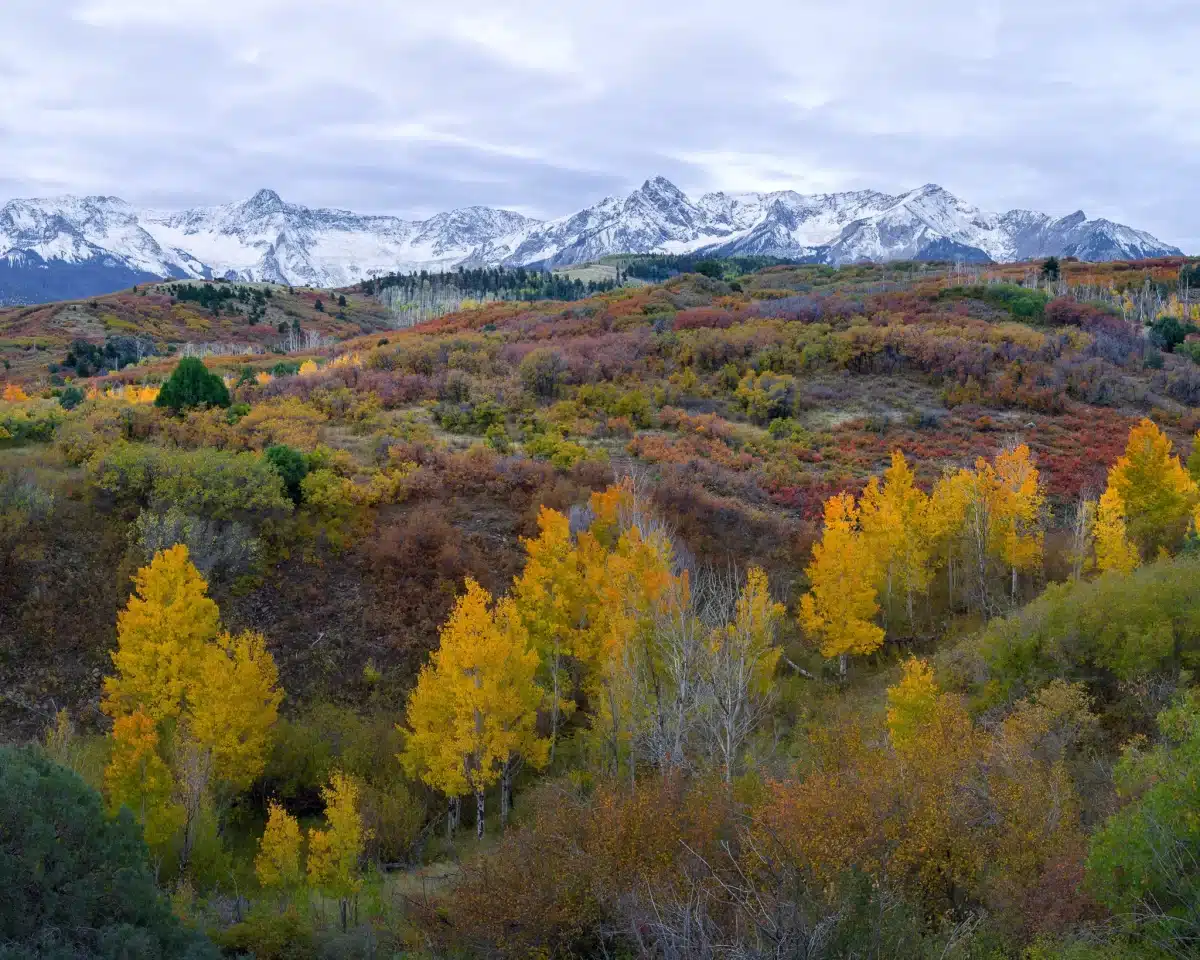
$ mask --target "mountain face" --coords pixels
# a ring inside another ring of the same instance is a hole
[[[1144,232],[1106,220],[1088,220],[1081,211],[1059,219],[1035,211],[984,212],[932,184],[895,197],[872,190],[807,196],[790,191],[743,194],[709,193],[694,201],[663,177],[655,177],[625,197],[611,197],[570,216],[542,222],[505,210],[471,206],[419,221],[292,205],[267,189],[242,202],[175,212],[137,209],[114,197],[69,197],[12,201],[0,208],[0,303],[31,303],[96,295],[157,278],[223,278],[323,287],[347,286],[375,273],[488,265],[561,267],[617,253],[701,253],[714,256],[765,255],[837,265],[865,260],[926,259],[1013,261],[1057,255],[1097,261],[1179,255],[1180,251]]]

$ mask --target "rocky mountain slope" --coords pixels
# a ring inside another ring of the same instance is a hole
[[[160,277],[219,277],[321,287],[345,286],[375,273],[419,269],[443,270],[460,265],[567,266],[618,253],[710,253],[715,256],[756,254],[838,265],[862,260],[945,259],[1013,261],[1060,254],[1096,261],[1178,255],[1181,251],[1144,232],[1103,219],[1088,220],[1082,211],[1058,219],[1034,211],[984,212],[932,183],[896,197],[870,190],[811,196],[788,191],[759,194],[709,193],[694,201],[665,178],[655,177],[625,197],[609,197],[571,216],[542,222],[505,210],[471,206],[418,221],[287,204],[272,190],[261,190],[247,201],[175,212],[140,210],[115,197],[69,197],[12,201],[0,208],[0,303],[30,303],[99,294]]]

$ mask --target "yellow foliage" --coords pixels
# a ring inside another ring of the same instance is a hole
[[[364,828],[358,805],[360,789],[356,780],[339,771],[334,771],[327,786],[322,788],[321,793],[325,806],[326,830],[309,829],[307,868],[309,885],[330,895],[345,898],[357,892],[362,885],[358,864],[370,832]]]
[[[936,716],[940,692],[928,662],[911,656],[903,665],[903,674],[899,683],[887,689],[888,708],[887,713],[888,728],[894,746],[899,750],[911,749],[919,740],[921,734],[933,721]]]
[[[6,402],[21,402],[29,399],[27,393],[18,384],[10,383],[6,385],[0,398]]]
[[[319,369],[317,363],[313,360],[310,359],[303,362],[298,369],[298,375],[304,376],[316,373]]]
[[[1197,485],[1172,451],[1172,443],[1151,420],[1145,419],[1131,429],[1124,455],[1113,465],[1108,474],[1108,487],[1117,499],[1124,517],[1127,535],[1143,559],[1153,558],[1161,548],[1171,549],[1177,546],[1187,532],[1192,513],[1200,497]]]
[[[878,578],[876,562],[859,528],[859,510],[851,494],[843,493],[830,498],[825,505],[825,521],[822,540],[813,547],[813,558],[806,571],[810,581],[810,591],[801,598],[800,621],[805,630],[817,640],[823,656],[844,658],[849,654],[868,654],[879,648],[884,638],[884,631],[871,621],[879,610],[875,585]]]
[[[1097,565],[1101,571],[1113,570],[1126,575],[1139,565],[1138,549],[1127,539],[1124,511],[1120,498],[1115,489],[1110,487],[1103,494],[1098,505],[1094,527],[1095,546]]]
[[[187,720],[187,732],[190,738],[211,752],[214,776],[238,789],[247,788],[264,768],[270,744],[270,736],[283,695],[279,689],[277,669],[261,634],[247,632],[235,637],[224,633],[204,649],[195,692],[190,698],[190,713]]]
[[[265,888],[277,888],[288,890],[299,887],[305,876],[301,867],[301,835],[298,821],[275,801],[268,801],[268,818],[255,860],[255,872],[261,886]]]
[[[438,649],[422,669],[407,705],[406,747],[401,759],[409,773],[450,796],[482,792],[499,780],[505,765],[518,754],[535,767],[545,765],[549,742],[536,734],[536,714],[544,694],[534,680],[539,660],[519,622],[511,600],[503,600],[493,610],[489,593],[468,577],[465,594],[460,597],[442,630]]]
[[[103,709],[115,718],[141,709],[154,722],[179,715],[188,692],[195,688],[201,667],[204,649],[219,633],[219,613],[216,603],[207,597],[207,583],[190,562],[186,545],[177,545],[156,554],[151,563],[134,575],[135,592],[117,618],[118,646],[112,657],[117,675],[105,678]]]
[[[264,370],[258,372],[255,377],[255,382],[261,386],[265,386],[271,382],[273,378],[270,372]]]
[[[105,785],[110,808],[115,812],[122,807],[128,807],[142,826],[146,843],[155,848],[170,839],[183,824],[184,814],[182,807],[172,801],[174,780],[170,771],[158,753],[159,737],[154,721],[144,713],[137,711],[114,720],[110,762],[105,771]]]
[[[901,452],[892,453],[891,467],[884,474],[882,487],[877,477],[871,479],[860,501],[860,523],[866,547],[871,554],[875,568],[879,570],[886,596],[890,599],[894,589],[906,597],[911,620],[913,596],[927,592],[932,575],[931,562],[930,500],[928,496],[915,485],[913,474]]]
[[[330,367],[350,367],[361,368],[363,365],[363,360],[361,354],[357,351],[352,351],[340,355],[334,358],[329,364]],[[300,373],[305,372],[302,367]]]

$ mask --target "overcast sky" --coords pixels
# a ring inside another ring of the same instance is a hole
[[[136,203],[176,206],[230,201],[268,185],[293,202],[419,216],[470,203],[503,206],[536,216],[560,216],[661,173],[693,195],[710,189],[828,191],[869,187],[894,192],[933,181],[987,210],[1032,207],[1060,216],[1076,209],[1130,223],[1192,251],[1199,251],[1200,5],[1193,0],[992,0],[828,0],[589,0],[0,0],[0,199],[69,192],[114,194]]]

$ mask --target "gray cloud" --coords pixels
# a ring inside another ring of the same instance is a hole
[[[0,188],[4,196],[99,192],[162,206],[228,201],[266,185],[299,202],[416,216],[475,202],[558,216],[662,172],[688,191],[793,188],[804,191],[873,187],[894,192],[932,180],[988,210],[1026,206],[1061,215],[1077,208],[1133,224],[1192,251],[1200,248],[1194,204],[1199,129],[1193,97],[1200,84],[1200,9],[1190,2],[1117,3],[1113,0],[936,0],[900,7],[882,0],[743,1],[615,0],[599,5],[557,0],[400,0],[5,0],[0,11]]]

